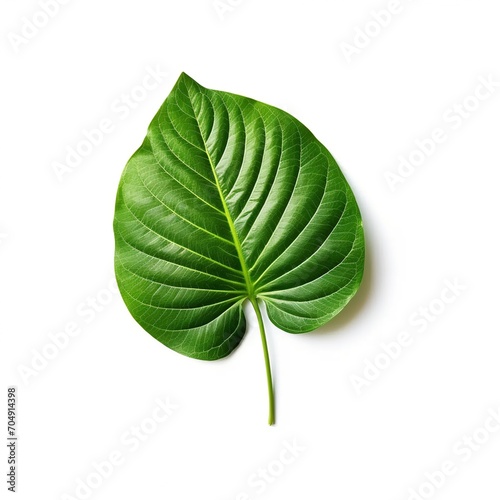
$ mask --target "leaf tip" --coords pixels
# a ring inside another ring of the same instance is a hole
[[[200,86],[195,80],[186,73],[185,72],[181,72],[181,73],[176,84],[176,86],[180,84],[182,84],[186,86],[197,85],[195,86]]]

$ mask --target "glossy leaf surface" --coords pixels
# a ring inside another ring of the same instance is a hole
[[[286,112],[246,97],[205,88],[183,73],[150,125],[144,142],[128,162],[119,185],[114,225],[116,243],[115,266],[119,287],[128,309],[142,327],[166,346],[182,354],[200,359],[213,360],[226,356],[238,346],[247,328],[242,304],[247,298],[254,304],[263,303],[273,324],[286,332],[301,333],[313,330],[329,321],[347,304],[359,287],[364,265],[364,242],[361,216],[353,194],[333,157],[305,126]]]

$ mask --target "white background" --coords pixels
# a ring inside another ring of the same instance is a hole
[[[421,487],[421,497],[458,500],[499,498],[500,434],[487,416],[500,408],[500,337],[498,333],[498,197],[500,86],[480,103],[472,98],[481,78],[500,82],[500,5],[495,0],[403,0],[387,26],[368,24],[368,43],[360,34],[376,13],[388,7],[388,1],[242,0],[219,16],[211,0],[179,1],[70,0],[42,27],[20,42],[23,26],[41,10],[37,1],[3,0],[0,10],[2,76],[0,97],[2,150],[0,217],[2,404],[6,407],[6,386],[18,385],[18,499],[77,499],[76,486],[115,450],[123,454],[123,461],[88,498],[207,500],[280,499],[404,500]],[[364,217],[368,250],[366,275],[360,291],[343,313],[316,333],[296,337],[267,326],[277,391],[277,426],[268,427],[265,373],[259,337],[252,314],[249,330],[239,349],[230,358],[212,363],[193,360],[170,351],[142,330],[132,319],[118,295],[106,291],[113,276],[113,213],[115,192],[122,169],[145,135],[147,125],[183,70],[206,87],[247,95],[287,110],[307,125],[337,158],[357,197]],[[435,128],[442,128],[447,138],[392,191],[385,176],[416,148],[415,141],[430,138]],[[58,179],[53,167],[106,117],[114,127],[75,169]],[[121,436],[153,415],[157,397],[168,397],[179,407],[133,452]],[[52,354],[50,334],[61,332],[72,321],[82,331],[40,369],[23,378],[20,372],[44,351]],[[456,466],[441,488],[425,487],[426,475],[439,469],[445,460]],[[388,363],[381,345],[395,340],[404,330],[413,341]],[[388,365],[357,391],[353,383],[373,361]],[[439,301],[447,279],[467,287],[447,305]],[[164,72],[154,90],[137,90],[150,67]],[[277,464],[285,444],[295,442],[302,449],[290,464]],[[257,489],[251,475],[269,467],[276,478]],[[415,326],[416,314],[431,303],[437,314]],[[453,107],[466,101],[473,110],[467,118],[457,119]],[[141,99],[132,110],[116,102],[132,92]],[[106,303],[91,317],[87,301],[94,296]],[[480,446],[459,444],[466,434],[487,442]],[[7,468],[7,448],[1,447],[2,478]],[[345,56],[346,44],[355,44],[357,53]],[[6,418],[2,409],[1,434],[5,436]],[[487,421],[491,432],[480,430]],[[2,499],[7,486],[2,479]]]

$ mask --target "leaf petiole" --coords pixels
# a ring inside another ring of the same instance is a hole
[[[252,304],[256,314],[259,326],[264,355],[266,370],[268,391],[269,409],[269,417],[268,421],[269,425],[274,425],[275,421],[275,407],[273,383],[268,348],[264,325],[258,302],[255,297],[250,297],[249,299]]]

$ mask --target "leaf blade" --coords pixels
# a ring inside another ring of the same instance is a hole
[[[217,359],[231,353],[240,343],[246,328],[242,305],[245,298],[258,299],[265,303],[269,318],[278,327],[291,333],[302,333],[317,328],[337,314],[353,296],[361,281],[364,259],[364,243],[361,217],[354,196],[333,157],[305,126],[284,111],[242,96],[206,89],[183,73],[151,124],[145,141],[128,163],[120,183],[115,213],[116,272],[121,292],[132,315],[150,333],[167,346],[185,355],[202,359]]]

